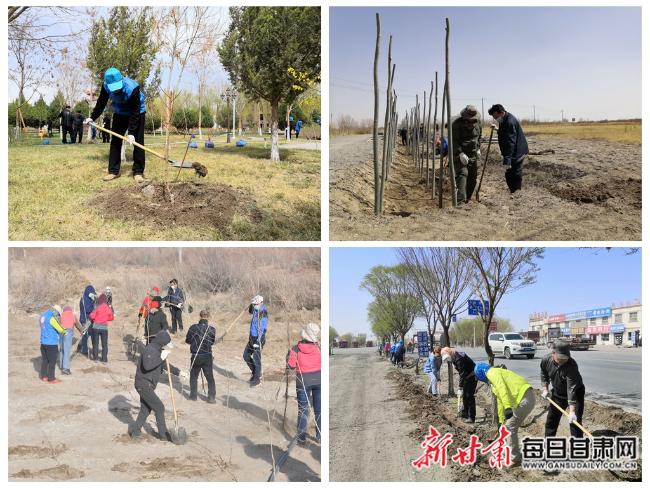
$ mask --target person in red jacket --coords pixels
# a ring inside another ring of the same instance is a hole
[[[140,308],[138,317],[144,319],[145,323],[150,311],[153,298],[160,295],[160,291],[158,287],[153,287],[149,293],[144,299]]]
[[[305,326],[301,332],[301,341],[289,350],[287,357],[287,367],[296,370],[296,388],[298,407],[298,443],[302,445],[306,444],[306,435],[310,403],[313,408],[316,422],[316,440],[320,443],[321,409],[320,401],[321,395],[321,354],[318,339],[320,329],[318,325],[311,323]]]
[[[107,362],[108,346],[108,323],[114,320],[114,316],[113,311],[108,304],[108,299],[105,294],[101,294],[97,301],[97,306],[94,311],[90,313],[89,317],[93,321],[92,338],[93,349],[92,354],[92,360],[98,361],[98,344],[101,337],[102,348],[101,362]]]

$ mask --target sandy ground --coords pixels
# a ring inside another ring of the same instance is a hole
[[[295,382],[290,380],[286,427],[283,427],[285,385],[283,367],[286,350],[286,324],[271,319],[269,339],[264,350],[264,377],[261,386],[251,389],[248,383],[250,373],[241,356],[247,337],[247,318],[244,314],[222,343],[215,347],[215,377],[217,389],[217,404],[208,404],[199,381],[199,402],[187,401],[189,387],[174,376],[174,393],[179,415],[179,423],[188,433],[188,443],[180,446],[158,440],[151,435],[155,427],[154,415],[150,416],[142,439],[133,442],[127,435],[127,425],[135,419],[139,410],[139,401],[133,385],[135,366],[125,351],[136,329],[137,306],[119,301],[120,291],[115,287],[115,306],[117,317],[109,332],[109,361],[107,365],[90,361],[80,355],[72,359],[72,376],[56,375],[64,382],[58,385],[46,385],[37,378],[40,365],[38,316],[14,311],[10,314],[9,343],[9,461],[8,466],[9,480],[42,481],[80,480],[87,481],[267,481],[272,471],[272,462],[283,454],[296,432]],[[309,441],[305,447],[296,446],[275,479],[279,481],[318,481],[320,477],[320,445],[315,442],[312,420]],[[173,364],[187,370],[189,366],[189,350],[180,334],[173,338],[176,346],[169,358]],[[167,425],[172,427],[174,423],[168,384],[162,381],[156,390],[166,406]],[[224,311],[212,319],[218,326],[217,335],[221,335],[239,313],[228,311],[224,303]],[[188,317],[185,313],[186,328],[198,320],[198,310]],[[298,337],[297,323],[292,337]]]
[[[555,150],[555,154],[531,155],[529,164],[524,167],[523,190],[512,196],[507,189],[498,148],[493,143],[478,203],[475,199],[458,209],[451,208],[449,196],[449,183],[445,177],[443,209],[438,209],[431,199],[431,190],[425,187],[423,178],[399,145],[386,190],[385,215],[377,218],[373,215],[374,185],[372,162],[372,140],[369,134],[331,138],[330,151],[330,237],[335,240],[641,240],[641,145],[602,141],[574,140],[551,136],[533,136],[528,139],[531,153]],[[486,143],[481,152],[486,153]]]
[[[341,352],[330,357],[330,481],[415,481],[427,479],[409,466],[410,460],[419,457],[418,446],[408,438],[407,433],[418,428],[417,423],[411,420],[406,410],[409,405],[400,398],[399,389],[383,380],[390,370],[389,363],[364,354],[348,354]],[[440,475],[446,474],[441,470]]]
[[[456,399],[447,397],[438,401],[426,394],[428,379],[422,372],[416,377],[414,369],[397,369],[373,350],[363,349],[351,353],[336,351],[330,363],[331,385],[330,426],[337,426],[337,431],[332,431],[330,438],[330,476],[331,480],[370,481],[376,477],[362,478],[350,466],[361,466],[364,461],[364,452],[373,452],[380,447],[364,442],[364,436],[356,435],[359,440],[347,453],[347,459],[334,455],[348,440],[337,432],[356,429],[355,418],[340,412],[345,402],[341,397],[355,395],[374,395],[370,389],[391,399],[393,407],[386,408],[387,403],[366,406],[379,407],[377,412],[357,412],[357,418],[380,418],[388,425],[384,428],[380,423],[377,428],[382,436],[390,436],[394,445],[402,445],[408,459],[413,459],[423,453],[419,446],[431,425],[443,433],[452,432],[456,440],[449,449],[450,456],[456,453],[456,447],[466,447],[469,434],[476,433],[483,443],[496,438],[496,429],[488,419],[491,407],[486,385],[477,389],[477,422],[473,425],[466,424],[456,417]],[[512,468],[501,471],[490,468],[486,458],[480,458],[474,466],[449,465],[444,470],[436,466],[417,473],[413,468],[409,474],[403,474],[408,462],[394,459],[386,473],[382,471],[383,459],[379,458],[373,465],[374,471],[382,480],[407,479],[442,481],[538,481],[557,482],[640,480],[641,461],[637,472],[618,472],[601,471],[577,472],[565,471],[555,474]],[[641,416],[610,407],[587,401],[583,425],[596,436],[617,433],[641,436]],[[535,408],[520,429],[520,438],[527,436],[543,436],[546,405],[538,394]],[[373,377],[373,381],[364,381],[349,366],[362,365]],[[345,388],[345,378],[350,378],[349,383],[357,390],[367,391],[355,393],[351,387],[335,397],[336,387]],[[557,435],[568,436],[568,426],[562,421]],[[446,373],[442,373],[442,393],[447,391]]]

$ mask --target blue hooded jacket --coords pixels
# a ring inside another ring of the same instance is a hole
[[[442,357],[437,357],[432,353],[430,353],[428,358],[424,366],[424,370],[426,374],[433,373],[437,376],[439,375],[439,371],[442,363]]]
[[[396,352],[397,344],[392,344],[390,349],[390,353],[393,354]]]
[[[79,304],[80,310],[79,320],[81,324],[85,324],[89,319],[88,315],[95,309],[95,303],[93,299],[88,295],[97,293],[92,285],[88,285],[85,289],[83,295],[80,300]]]
[[[65,336],[66,330],[60,325],[60,318],[59,313],[52,309],[49,309],[40,316],[40,343],[43,345],[58,345],[60,334]]]
[[[113,111],[120,115],[131,115],[131,110],[127,102],[136,88],[139,88],[139,84],[134,80],[124,76],[122,80],[123,84],[123,87],[121,91],[117,92],[111,92],[105,82],[103,86],[112,102]],[[143,93],[139,90],[140,112],[138,113],[145,113],[146,111],[145,98]]]
[[[268,314],[266,306],[262,304],[259,309],[259,311],[254,309],[254,307],[249,308],[249,312],[251,313],[250,332],[250,337],[258,337],[263,334],[267,331],[268,323]]]

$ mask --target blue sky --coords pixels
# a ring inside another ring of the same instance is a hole
[[[626,255],[627,248],[616,248],[609,251],[601,248],[546,248],[544,259],[539,262],[540,270],[535,284],[504,297],[497,310],[497,315],[511,320],[515,330],[526,330],[529,314],[536,312],[563,313],[585,310],[641,298],[641,253]],[[372,299],[371,295],[358,287],[364,276],[375,265],[390,265],[399,262],[394,248],[346,248],[336,247],[330,249],[330,324],[341,334],[348,332],[370,332],[366,311],[367,305]]]
[[[71,8],[71,14],[54,14],[48,9],[33,7],[32,12],[38,16],[39,25],[47,26],[44,32],[48,35],[69,36],[73,34],[77,35],[76,39],[56,44],[56,49],[67,48],[79,53],[79,46],[84,46],[88,44],[91,21],[86,7]],[[229,84],[228,75],[220,63],[217,53],[210,55],[215,62],[212,66],[210,87],[217,87]],[[30,99],[30,103],[36,102],[40,93],[49,104],[57,93],[56,78],[51,82],[39,87],[38,94]],[[197,77],[188,65],[186,68],[179,86],[181,90],[197,91]],[[221,19],[225,31],[229,23],[228,11],[226,7],[212,7],[211,12],[212,20]],[[56,75],[56,65],[59,60],[57,54],[36,59]],[[8,87],[8,100],[17,99],[18,91],[16,84],[9,80]],[[103,7],[96,7],[96,12],[99,17],[106,17],[110,9]],[[162,73],[163,87],[167,82],[167,76],[168,70],[163,67]],[[10,53],[8,62],[10,67],[15,66],[15,62]],[[176,79],[180,70],[177,66],[174,70],[174,79]],[[80,101],[84,97],[83,90],[89,87],[83,87],[79,96]],[[28,90],[25,96],[29,99],[32,93]],[[84,47],[82,51],[85,57],[87,51]],[[154,8],[154,15],[157,15],[158,9]]]
[[[400,116],[415,103],[415,93],[429,92],[435,70],[439,72],[440,97],[444,70],[444,18],[449,17],[451,25],[450,49],[452,112],[456,113],[470,102],[480,107],[484,97],[486,118],[490,104],[501,103],[519,118],[532,118],[534,104],[538,120],[559,120],[564,109],[564,116],[589,119],[641,117],[641,7],[556,7],[548,8],[526,7],[470,7],[464,8],[430,7],[363,8],[341,7],[330,9],[330,112],[333,121],[345,113],[359,119],[373,117],[373,67],[375,40],[375,11],[380,13],[382,34],[379,76],[383,91],[380,113],[384,110],[389,35],[393,34],[393,61],[397,64],[395,80]]]

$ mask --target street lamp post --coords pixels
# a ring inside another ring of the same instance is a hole
[[[227,105],[227,143],[231,143],[230,120],[230,104],[233,103],[233,131],[234,133],[235,119],[234,121],[235,109],[234,102],[237,95],[237,91],[232,87],[228,87],[221,95],[222,100],[226,101]]]

